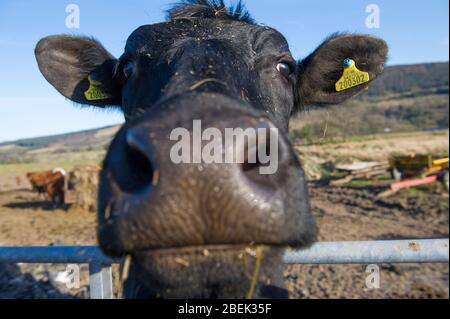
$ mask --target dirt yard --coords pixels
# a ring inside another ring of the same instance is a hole
[[[448,196],[438,193],[402,193],[386,200],[376,200],[375,195],[382,190],[375,187],[351,188],[334,188],[311,183],[311,196],[312,206],[320,228],[320,240],[355,240],[448,237]],[[285,278],[293,298],[449,298],[448,265],[413,265],[381,265],[381,288],[377,290],[365,290],[364,285],[366,275],[364,266],[286,266]],[[69,212],[59,209],[55,210],[47,203],[38,199],[37,195],[25,189],[0,193],[0,246],[31,245],[91,245],[96,243],[95,214],[79,212]],[[69,290],[55,279],[58,273],[66,268],[61,265],[0,265],[0,298],[88,298],[88,280],[86,270],[82,275],[82,288],[75,290]]]
[[[448,238],[449,223],[448,196],[443,194],[413,193],[405,192],[384,200],[377,200],[376,196],[383,187],[346,188],[321,187],[316,185],[311,187],[312,206],[319,226],[319,239],[325,241],[402,239],[421,238]],[[380,265],[380,290],[365,290],[366,266],[337,265],[289,266],[286,270],[286,279],[293,298],[449,298],[449,271],[448,264],[409,264],[405,265]]]
[[[449,195],[439,187],[433,187],[423,190],[407,190],[387,199],[379,200],[376,195],[386,189],[388,181],[374,183],[352,184],[346,187],[331,187],[320,181],[310,183],[311,203],[320,231],[320,241],[431,238],[448,238],[449,228]],[[27,171],[62,167],[69,171],[75,164],[64,157],[58,156],[59,162],[52,161],[34,164],[0,165],[0,246],[75,245],[96,245],[96,214],[75,210],[54,209],[51,205],[31,191],[24,177]],[[410,264],[406,265],[379,265],[381,269],[380,290],[365,290],[365,266],[340,265],[336,266],[288,266],[285,272],[286,282],[293,298],[449,298],[449,271],[448,264]],[[403,134],[337,144],[316,145],[299,147],[303,161],[306,171],[312,172],[323,163],[330,162],[383,159],[393,153],[408,154],[424,150],[434,153],[448,153],[448,131],[442,132]],[[0,298],[89,298],[87,266],[82,266],[81,289],[69,290],[58,279],[58,274],[66,269],[64,265],[10,265],[0,264]]]

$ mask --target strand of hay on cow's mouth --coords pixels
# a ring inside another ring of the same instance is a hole
[[[99,181],[99,174],[100,168],[97,166],[76,166],[68,175],[68,182],[67,184],[68,192],[75,191],[77,195],[75,203],[70,207],[70,211],[77,211],[81,210],[91,212],[97,212],[97,193]]]

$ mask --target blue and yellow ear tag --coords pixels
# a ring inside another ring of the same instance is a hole
[[[112,98],[112,95],[111,95],[107,93],[103,90],[103,84],[99,81],[95,79],[95,75],[94,74],[90,74],[88,78],[89,84],[89,89],[85,92],[85,96],[88,101],[106,100]]]
[[[370,78],[369,73],[361,71],[357,68],[354,60],[348,58],[345,59],[343,64],[344,66],[344,71],[342,77],[336,82],[335,86],[337,92],[343,91],[357,86],[365,83],[369,82]]]

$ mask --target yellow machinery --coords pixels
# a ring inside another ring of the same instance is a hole
[[[398,181],[415,178],[424,178],[432,176],[435,176],[442,181],[447,189],[448,191],[449,183],[449,156],[416,155],[411,156],[400,156],[392,157],[389,161],[393,178]]]

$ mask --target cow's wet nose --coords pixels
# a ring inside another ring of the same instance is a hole
[[[230,136],[234,140],[229,140],[225,131],[222,140],[215,140],[219,147],[215,149],[219,154],[205,153],[205,142],[190,140],[187,149],[191,154],[184,154],[184,163],[178,163],[170,157],[171,153],[167,148],[160,149],[161,144],[169,144],[169,139],[161,142],[152,131],[151,127],[144,125],[129,128],[126,132],[124,140],[125,144],[125,157],[120,166],[116,167],[117,173],[117,181],[124,192],[132,194],[138,194],[146,189],[156,187],[162,178],[176,179],[177,177],[172,175],[170,165],[179,165],[188,164],[178,168],[185,171],[197,164],[201,165],[200,171],[195,172],[196,175],[202,175],[202,171],[217,170],[219,165],[227,165],[227,169],[236,170],[236,174],[233,174],[233,178],[251,181],[251,186],[257,191],[257,187],[263,187],[272,179],[276,179],[283,171],[284,166],[289,165],[292,155],[286,142],[280,137],[278,129],[268,120],[260,119],[253,128],[247,128],[246,135],[240,137],[236,135]],[[164,161],[163,169],[162,176],[160,161]],[[202,144],[196,150],[194,143]],[[248,125],[248,121],[243,121],[242,125]],[[212,173],[208,178],[215,179]],[[235,125],[239,125],[237,118]],[[194,175],[190,179],[197,179]],[[161,154],[164,150],[167,154]],[[204,175],[209,175],[207,171]]]
[[[112,143],[103,166],[99,194],[99,240],[105,251],[113,255],[165,248],[218,245],[247,245],[253,243],[272,245],[300,245],[310,242],[314,235],[315,228],[311,218],[304,174],[295,151],[289,142],[284,132],[278,130],[268,118],[233,109],[227,112],[222,110],[220,116],[208,111],[181,119],[174,117],[153,116],[123,127]],[[203,118],[201,129],[197,127],[194,118]],[[230,140],[229,129],[234,129]]]

